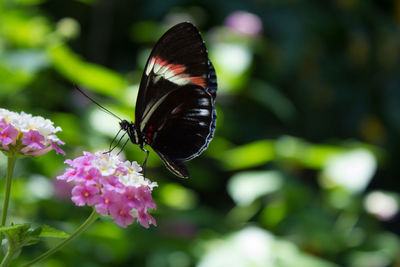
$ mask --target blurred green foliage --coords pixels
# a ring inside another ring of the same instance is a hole
[[[201,30],[217,72],[219,87],[216,103],[218,115],[215,137],[206,152],[188,164],[192,177],[186,180],[178,179],[168,172],[154,153],[150,154],[147,175],[160,185],[153,192],[158,209],[152,212],[159,225],[146,230],[136,225],[123,230],[104,217],[79,239],[38,266],[140,266],[151,267],[344,266],[363,267],[400,266],[399,165],[396,161],[400,155],[400,7],[399,1],[355,0],[314,1],[193,1],[21,0],[0,0],[0,106],[15,111],[22,111],[47,117],[64,129],[59,135],[65,142],[66,158],[73,158],[85,151],[105,150],[118,129],[118,121],[99,110],[72,88],[73,82],[85,89],[99,102],[123,118],[133,121],[135,100],[142,71],[151,47],[166,29],[177,22],[192,20]],[[64,170],[63,157],[51,153],[40,157],[18,160],[13,185],[9,221],[20,223],[46,224],[70,233],[90,214],[89,209],[75,207],[69,199],[69,186],[56,182],[55,177]],[[47,238],[41,245],[25,248],[15,266],[36,256],[58,243],[58,239]],[[143,162],[144,154],[130,143],[123,151],[128,159]],[[5,173],[5,156],[0,156],[0,172]],[[249,12],[252,16],[241,16],[237,11]],[[0,192],[4,192],[4,183],[0,183]]]

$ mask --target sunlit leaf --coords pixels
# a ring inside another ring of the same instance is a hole
[[[283,179],[282,175],[278,172],[272,171],[249,171],[247,172],[242,172],[238,173],[231,177],[230,181],[228,183],[227,188],[228,192],[235,202],[236,204],[245,206],[250,204],[256,199],[260,197],[276,191],[280,189],[283,183]]]
[[[256,267],[277,266],[321,267],[332,267],[337,265],[311,255],[302,252],[296,245],[289,241],[281,240],[277,238],[266,230],[256,227],[247,227],[236,232],[230,234],[222,239],[211,240],[205,245],[206,251],[197,266],[202,267],[225,266],[237,267],[248,266]]]
[[[375,157],[369,150],[358,148],[335,156],[329,159],[326,164],[321,175],[322,183],[325,187],[329,187],[340,186],[353,193],[360,193],[365,189],[375,173],[377,166],[377,162]]]
[[[276,199],[278,200],[271,201],[267,204],[261,213],[261,221],[266,225],[269,227],[273,227],[277,225],[284,219],[288,212],[286,202],[281,199]]]
[[[41,228],[41,232],[39,236],[40,237],[44,237],[61,238],[68,238],[69,236],[69,235],[61,230],[51,227],[47,225],[43,225]]]
[[[231,170],[235,170],[253,167],[258,166],[267,162],[271,160],[275,157],[275,145],[273,141],[263,140],[264,141],[259,141],[248,144],[226,151],[221,159],[224,164],[225,168]]]
[[[90,88],[97,92],[107,95],[117,97],[121,95],[123,91],[127,86],[125,79],[117,73],[99,65],[86,62],[79,56],[73,52],[65,45],[58,45],[49,47],[49,52],[55,68],[63,75],[73,83]]]
[[[13,2],[17,3],[17,4],[30,6],[31,5],[36,5],[41,4],[47,1],[48,0],[13,0]]]
[[[228,214],[226,216],[226,220],[229,225],[234,225],[243,224],[247,222],[256,216],[256,214],[260,211],[262,203],[256,201],[246,206],[240,206],[238,205],[232,208]]]
[[[331,158],[340,154],[344,152],[345,150],[344,148],[339,146],[323,145],[310,145],[306,151],[302,158],[303,159],[302,161],[307,167],[320,169],[321,168],[325,165],[327,161],[331,159]]]
[[[283,160],[293,161],[304,166],[304,167],[311,168],[319,169],[323,167],[329,159],[342,153],[345,151],[345,148],[339,146],[321,145],[315,145],[307,142],[299,138],[294,137],[290,136],[283,136],[276,141],[276,152],[279,158]]]
[[[59,36],[66,39],[66,40],[71,39],[73,39],[79,36],[81,30],[79,22],[72,18],[68,17],[60,20],[58,22],[56,26],[56,31]]]
[[[7,12],[3,12],[0,17],[0,36],[4,36],[8,42],[13,43],[18,46],[23,47],[38,47],[44,44],[47,39],[47,35],[51,32],[51,27],[48,21],[45,17],[41,16],[33,16],[20,10],[14,9],[16,10],[8,10]]]
[[[177,209],[184,210],[193,208],[197,204],[197,200],[196,196],[194,192],[178,184],[174,184],[170,183],[171,184],[166,184],[159,188],[160,200],[165,204],[169,206]]]
[[[389,221],[399,214],[400,206],[400,195],[393,192],[387,192],[379,190],[370,192],[365,198],[364,201],[364,205],[365,209],[368,213],[372,214],[381,220],[385,221]]]
[[[4,96],[15,92],[22,89],[25,85],[32,81],[33,77],[33,75],[22,70],[11,70],[10,68],[3,66],[2,67],[0,62],[0,96]]]
[[[210,48],[210,57],[212,61],[218,75],[219,90],[224,91],[228,91],[232,93],[241,89],[246,82],[249,77],[249,73],[251,65],[252,60],[252,56],[251,52],[248,47],[238,44],[220,43]]]

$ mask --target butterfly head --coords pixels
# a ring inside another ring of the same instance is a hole
[[[142,142],[141,139],[138,134],[135,126],[133,122],[129,122],[126,120],[121,120],[119,124],[120,124],[121,130],[125,131],[128,135],[130,139],[133,144],[139,144],[139,146]]]

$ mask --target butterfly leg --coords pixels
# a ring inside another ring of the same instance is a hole
[[[110,144],[109,150],[103,153],[109,153],[111,152],[118,146],[125,135],[126,133],[123,134],[115,145],[112,148],[112,145],[116,139],[119,134],[121,130],[120,130],[114,138]],[[124,144],[122,149],[124,148],[126,144],[128,142],[124,142],[126,143]]]
[[[145,152],[146,152],[146,156],[144,161],[142,165],[143,167],[143,176],[145,176],[146,163],[149,155],[149,151],[144,148],[145,147],[140,146],[141,150]]]
[[[120,129],[115,136],[111,142],[109,148],[108,152],[112,151],[111,146],[112,148],[112,145],[118,136],[122,129]]]
[[[130,139],[128,138],[125,142],[120,150],[117,155],[119,155],[123,150],[126,145]],[[115,148],[114,146],[113,150]]]

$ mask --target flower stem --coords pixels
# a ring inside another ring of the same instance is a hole
[[[46,258],[59,250],[69,243],[86,230],[87,230],[90,225],[95,221],[97,220],[100,215],[100,214],[97,213],[95,209],[94,208],[92,212],[90,215],[86,220],[70,237],[66,239],[55,247],[49,250],[40,256],[34,259],[28,263],[23,266],[27,267],[32,265]]]
[[[3,259],[0,265],[1,267],[5,267],[9,265],[12,260],[15,253],[12,253],[12,251],[11,247],[9,247],[7,253]]]
[[[7,166],[6,181],[6,188],[5,195],[2,212],[1,223],[1,227],[5,226],[8,211],[9,201],[11,190],[12,178],[16,161],[17,157],[13,156],[8,156]],[[2,232],[1,234],[0,232],[0,245],[2,244],[3,236]],[[8,252],[6,256],[3,260],[3,261],[7,259],[7,256],[9,256]]]
[[[8,210],[10,194],[11,190],[12,178],[16,160],[17,158],[13,156],[9,156],[8,159],[7,169],[6,182],[6,188],[4,201],[3,205],[1,221],[1,225],[0,226],[5,226],[6,219]]]

